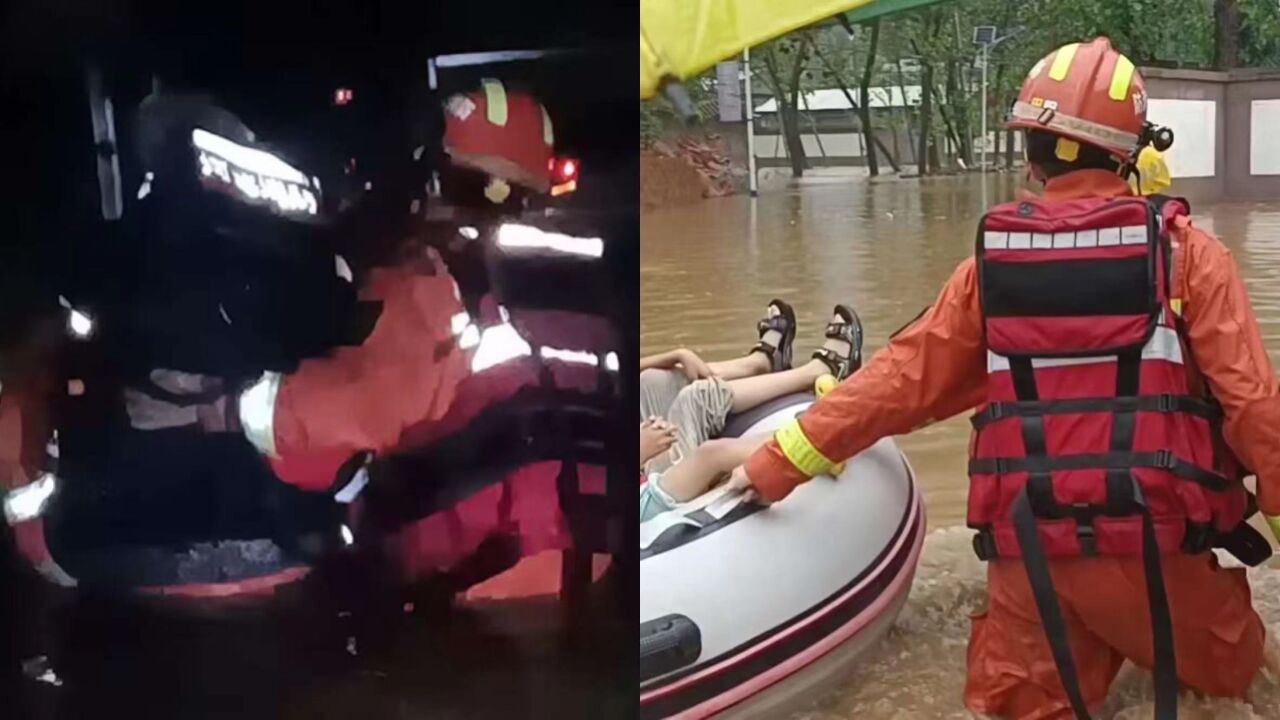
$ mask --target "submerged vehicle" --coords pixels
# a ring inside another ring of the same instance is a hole
[[[847,674],[869,648],[889,630],[906,601],[924,540],[925,516],[919,488],[911,468],[892,440],[886,438],[846,463],[837,477],[820,475],[768,510],[723,487],[640,524],[640,718],[779,717],[809,702],[816,693]],[[815,398],[808,393],[778,399],[730,420],[723,436],[744,436],[772,432],[808,407]]]

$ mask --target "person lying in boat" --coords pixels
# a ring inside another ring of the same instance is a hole
[[[744,356],[725,361],[706,362],[690,349],[680,348],[640,359],[641,403],[641,419],[664,416],[679,392],[697,380],[713,378],[731,380],[789,369],[792,363],[792,347],[797,327],[795,314],[790,305],[775,298],[768,305],[765,317],[757,323],[758,341]]]
[[[711,439],[722,431],[729,416],[752,409],[777,398],[811,389],[823,376],[832,376],[838,383],[859,368],[862,332],[857,315],[845,305],[837,305],[826,329],[824,345],[813,353],[812,359],[800,367],[731,380],[714,377],[695,381],[679,393],[668,409],[668,420],[675,434],[669,453],[660,453],[648,460],[649,479],[641,487],[640,518],[642,522],[706,492],[723,480],[755,450],[767,442],[769,436]],[[690,438],[698,438],[697,444],[685,445]]]
[[[745,356],[731,360],[706,364],[711,375],[689,380],[690,371],[645,364],[642,359],[640,401],[642,418],[664,416],[676,429],[676,441],[670,452],[656,457],[648,463],[649,472],[661,472],[721,432],[728,416],[746,411],[790,392],[800,392],[810,387],[818,376],[827,372],[843,380],[861,364],[862,329],[856,313],[845,305],[837,305],[825,333],[829,345],[817,350],[808,364],[792,369],[792,347],[797,328],[794,311],[784,301],[774,299],[769,305],[767,317],[759,322],[760,341]],[[695,367],[702,361],[687,351],[676,351],[667,355],[679,355],[693,364],[681,367]]]

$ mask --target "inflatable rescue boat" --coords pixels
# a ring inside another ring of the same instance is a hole
[[[925,514],[912,469],[891,439],[885,439],[849,461],[837,477],[820,475],[768,509],[722,487],[640,525],[640,718],[779,717],[838,679],[890,628],[907,598],[925,535]],[[729,420],[724,436],[752,435],[772,432],[813,403],[813,395],[796,393]]]

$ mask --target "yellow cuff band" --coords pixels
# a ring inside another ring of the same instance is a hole
[[[1263,516],[1270,528],[1274,536],[1280,541],[1280,516],[1268,516],[1264,514]]]
[[[775,438],[787,459],[808,478],[828,472],[833,467],[834,463],[815,448],[804,433],[799,424],[798,420],[794,419],[775,433]]]

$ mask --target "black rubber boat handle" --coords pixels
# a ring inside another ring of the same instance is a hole
[[[640,672],[641,682],[687,666],[696,661],[701,652],[701,635],[698,626],[688,617],[676,613],[642,623],[639,636]]]

